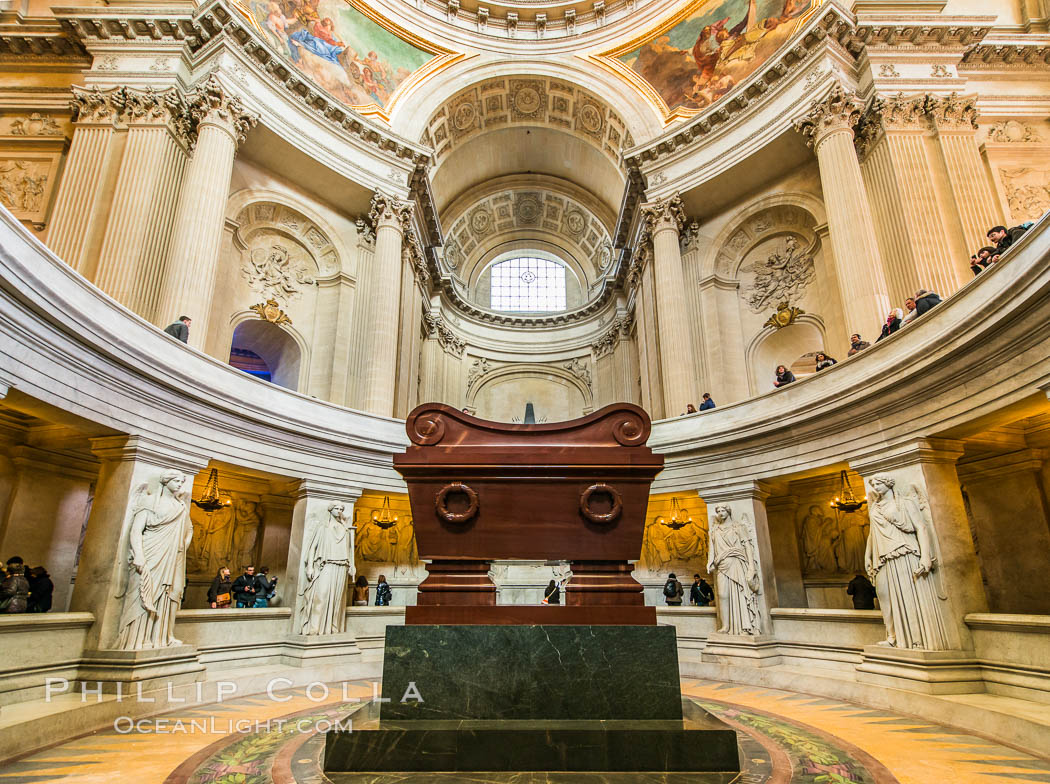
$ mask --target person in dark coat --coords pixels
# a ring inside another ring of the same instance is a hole
[[[544,591],[543,602],[550,605],[560,605],[560,589],[556,581],[552,579]]]
[[[941,298],[935,293],[920,289],[917,293],[914,300],[916,317],[922,316],[935,306],[941,303]]]
[[[848,356],[852,356],[865,349],[870,347],[870,343],[862,340],[860,335],[855,333],[856,334],[851,335],[851,347],[847,353]]]
[[[192,322],[191,318],[187,316],[180,316],[178,320],[167,327],[162,331],[187,344],[189,335],[189,328]]]
[[[25,569],[23,564],[13,564],[9,563],[5,577],[0,584],[0,612],[9,613],[23,613],[27,612],[30,588],[28,580],[24,576]]]
[[[255,606],[256,588],[256,579],[254,566],[249,565],[244,567],[245,572],[234,581],[232,585],[232,592],[238,608],[251,608]]]
[[[776,369],[774,384],[775,387],[780,387],[792,383],[796,380],[792,372],[782,365],[778,365]]]
[[[979,274],[998,260],[998,256],[996,252],[996,248],[991,246],[986,246],[978,251],[971,259],[971,269],[975,276]]]
[[[900,308],[896,308],[888,314],[886,322],[882,327],[882,331],[879,337],[876,341],[877,342],[887,337],[891,334],[899,330],[903,321],[903,313]]]
[[[29,584],[28,612],[48,612],[52,607],[54,585],[45,567],[39,566],[29,571],[27,575],[27,580]]]
[[[1008,229],[1004,226],[995,226],[987,232],[988,239],[995,243],[995,255],[999,256],[1003,254],[1018,240],[1022,237],[1029,227],[1027,226],[1018,226]]]
[[[847,587],[847,594],[853,596],[853,601],[854,609],[863,610],[871,610],[875,609],[876,590],[868,578],[862,574],[857,574],[850,582]]]
[[[380,574],[378,578],[376,589],[376,593],[375,606],[390,606],[392,599],[392,590],[386,579],[385,575]]]
[[[709,605],[714,599],[714,594],[710,585],[698,574],[694,574],[694,580],[690,590],[690,603],[695,606],[704,607]]]
[[[256,576],[256,596],[254,606],[258,608],[264,608],[269,606],[270,600],[274,597],[278,578],[275,576],[272,580],[268,578],[269,568],[263,565]]]
[[[230,570],[226,567],[221,567],[213,580],[208,592],[207,599],[210,607],[214,609],[229,607],[232,602],[232,586]]]
[[[816,356],[816,371],[820,371],[837,364],[837,360],[829,356],[823,352],[818,352]]]
[[[683,588],[681,584],[677,579],[675,573],[670,573],[666,582],[663,588],[663,594],[667,605],[672,606],[681,606],[684,594]]]
[[[713,409],[717,406],[716,405],[712,398],[710,393],[703,393],[702,401],[699,406],[699,411],[703,411]]]

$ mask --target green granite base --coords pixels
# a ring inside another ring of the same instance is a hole
[[[380,707],[382,720],[682,720],[679,670],[675,629],[670,626],[509,626],[503,625],[423,626],[387,627],[382,686],[383,697],[391,700]],[[413,683],[422,701],[402,699]]]
[[[551,771],[568,772],[673,772],[720,773],[740,771],[736,734],[732,729],[691,702],[687,704],[687,719],[675,721],[436,721],[356,723],[352,732],[331,732],[326,735],[324,769],[326,774],[373,772],[475,772],[484,771],[521,772]]]

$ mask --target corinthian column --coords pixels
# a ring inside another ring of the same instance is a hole
[[[143,91],[126,89],[125,120],[128,130],[108,223],[102,244],[95,281],[98,286],[127,307],[146,318],[151,318],[155,308],[171,237],[177,197],[184,170],[188,143],[186,106],[175,88],[156,93],[151,87]]]
[[[688,403],[696,401],[698,383],[691,330],[688,319],[686,287],[678,234],[686,220],[680,197],[676,195],[661,201],[643,205],[642,214],[645,225],[643,236],[651,235],[653,250],[653,265],[657,320],[659,324],[658,341],[665,416],[670,417],[683,413]]]
[[[371,273],[372,277],[370,310],[371,352],[365,363],[363,405],[366,411],[385,416],[392,416],[394,412],[396,377],[398,362],[398,339],[402,278],[402,247],[406,232],[410,232],[410,209],[408,204],[381,193],[376,193],[373,198],[369,217],[375,229],[375,252]]]
[[[956,207],[968,247],[972,252],[988,243],[986,232],[1003,221],[1001,206],[997,200],[977,141],[977,111],[975,98],[962,98],[953,93],[947,97],[929,100],[928,106],[938,137]]]
[[[198,123],[196,148],[188,165],[175,218],[172,241],[163,278],[161,292],[154,316],[154,323],[166,324],[184,314],[194,319],[188,343],[200,349],[205,345],[224,217],[236,148],[257,118],[244,109],[239,98],[232,95],[213,76],[196,90],[190,101],[190,113]]]
[[[796,121],[795,126],[806,138],[817,156],[841,298],[849,333],[870,334],[884,322],[890,305],[871,209],[854,146],[854,128],[861,116],[862,104],[854,94],[847,94],[837,84],[828,96],[814,103],[807,115]]]
[[[48,232],[48,244],[52,251],[76,270],[90,279],[94,279],[94,256],[92,249],[96,250],[104,214],[103,187],[115,159],[115,139],[119,119],[124,110],[127,91],[123,88],[113,88],[103,92],[96,87],[92,91],[73,86],[72,108],[74,123],[74,131],[69,154],[59,188]]]

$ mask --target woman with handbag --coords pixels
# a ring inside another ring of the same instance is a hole
[[[209,606],[214,609],[228,608],[232,603],[232,589],[231,572],[226,566],[220,568],[209,589],[208,594],[208,598]]]

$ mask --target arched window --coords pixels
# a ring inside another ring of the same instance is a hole
[[[522,256],[493,264],[491,268],[491,309],[499,311],[524,312],[549,312],[566,310],[566,267],[558,262],[532,256]]]
[[[301,359],[300,350],[294,339],[281,328],[267,321],[251,319],[237,325],[234,331],[229,361],[230,365],[254,376],[295,391],[298,387]]]

